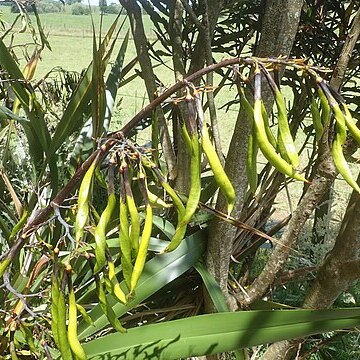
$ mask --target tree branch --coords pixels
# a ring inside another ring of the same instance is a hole
[[[141,110],[127,123],[119,130],[108,134],[104,143],[87,158],[64,187],[54,198],[52,202],[45,207],[36,211],[30,216],[28,221],[24,228],[13,245],[8,251],[1,255],[0,261],[0,278],[4,272],[18,253],[26,243],[30,235],[32,234],[47,221],[53,211],[53,203],[59,206],[69,196],[79,183],[88,169],[96,158],[105,156],[119,140],[123,140],[126,136],[134,127],[167,99],[189,83],[194,81],[212,71],[225,67],[232,66],[236,64],[244,64],[251,65],[256,61],[265,61],[261,59],[246,57],[244,58],[230,58],[202,69],[190,75],[183,80],[178,82],[157,97],[150,103]],[[270,58],[272,59],[266,59],[266,62],[277,64],[286,64],[287,60]],[[289,65],[298,67],[298,65],[289,61]]]

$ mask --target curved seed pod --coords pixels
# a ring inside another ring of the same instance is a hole
[[[57,347],[60,349],[60,344],[58,330],[58,324],[59,320],[58,307],[59,289],[58,274],[58,256],[59,250],[57,247],[54,251],[54,264],[53,271],[51,277],[51,327],[54,341]]]
[[[126,302],[126,297],[119,284],[115,273],[115,267],[114,263],[110,260],[108,260],[108,277],[110,282],[110,286],[111,292],[119,301],[125,304]]]
[[[184,216],[180,221],[187,224],[191,219],[197,208],[199,203],[201,191],[201,149],[199,141],[197,135],[193,135],[191,138],[191,147],[190,172],[190,186],[188,199],[186,204]]]
[[[194,91],[195,106],[197,111],[198,118],[201,131],[201,142],[202,148],[207,158],[215,179],[216,183],[218,184],[221,191],[227,199],[228,205],[228,216],[233,209],[236,195],[233,187],[223,168],[220,160],[211,142],[207,126],[204,119],[203,109],[199,95],[197,91]],[[201,185],[199,190],[201,192]],[[200,177],[201,175],[201,169],[200,171]]]
[[[88,219],[89,213],[89,201],[90,193],[92,182],[92,180],[94,173],[99,157],[96,157],[91,165],[85,174],[80,186],[79,190],[78,201],[78,210],[76,215],[75,226],[75,239],[78,243],[82,237],[84,233],[84,229]]]
[[[153,193],[149,190],[148,191],[148,195],[149,201],[151,205],[165,208],[169,208],[173,206],[172,205],[167,203],[162,199]]]
[[[100,305],[110,324],[119,332],[126,332],[126,329],[122,327],[122,326],[115,313],[112,308],[107,301],[107,298],[102,284],[98,274],[94,274],[96,286],[97,294],[99,301]]]
[[[69,275],[69,293],[68,298],[69,308],[68,331],[68,339],[71,350],[77,359],[82,360],[86,360],[87,358],[86,354],[83,348],[78,339],[77,326],[77,309],[74,291],[72,285],[71,281],[71,277]],[[71,269],[66,269],[69,271]]]
[[[98,272],[102,269],[106,262],[105,254],[106,246],[106,227],[116,206],[116,197],[114,193],[110,193],[108,198],[108,202],[106,207],[100,218],[100,220],[95,230],[95,235],[94,233],[96,244],[95,251],[96,263],[94,268],[94,272]]]
[[[169,244],[165,249],[164,252],[168,252],[172,251],[177,248],[183,239],[186,232],[187,225],[191,220],[198,206],[200,198],[201,192],[201,150],[199,141],[196,134],[191,137],[191,147],[192,149],[190,161],[190,187],[188,199],[186,205],[185,211],[183,216],[179,218],[176,230],[174,235]]]
[[[76,304],[77,310],[81,315],[87,324],[94,326],[94,322],[89,314],[88,314],[83,306],[79,304]]]
[[[258,145],[256,140],[254,120],[254,110],[248,101],[246,97],[243,89],[239,87],[238,90],[240,97],[240,103],[242,107],[248,116],[248,117],[251,122],[251,132],[249,137],[246,164],[247,179],[250,187],[250,192],[255,193],[257,186],[258,179],[257,170],[257,163]],[[263,114],[267,112],[263,105]]]
[[[58,324],[57,328],[59,345],[59,349],[61,353],[63,359],[72,360],[73,358],[70,348],[67,331],[66,320],[67,319],[66,308],[65,298],[63,292],[59,287],[57,306],[58,310]]]
[[[181,242],[184,238],[186,233],[187,227],[187,223],[181,222],[177,225],[177,226],[174,234],[169,244],[164,250],[163,252],[170,252],[174,250],[179,246]]]
[[[257,187],[258,182],[257,165],[257,155],[259,147],[258,146],[255,133],[255,129],[253,125],[252,128],[251,132],[249,136],[248,147],[246,162],[246,166],[247,180],[248,180],[251,193],[255,194]]]
[[[133,293],[137,285],[139,279],[143,271],[147,255],[150,240],[152,229],[152,223],[153,217],[152,210],[147,194],[147,188],[146,179],[144,174],[141,170],[139,177],[140,185],[144,200],[145,208],[145,220],[140,242],[139,251],[136,258],[131,278],[130,294]]]
[[[164,189],[171,198],[176,209],[178,214],[178,219],[179,219],[184,216],[185,210],[185,208],[180,198],[175,191],[165,179],[160,170],[156,165],[144,157],[142,157],[142,164],[147,167],[150,167],[158,179],[159,182]]]
[[[101,270],[104,266],[106,262],[106,258],[105,254],[106,250],[106,227],[110,221],[111,217],[116,205],[116,197],[114,191],[114,170],[113,166],[110,166],[109,171],[108,201],[105,209],[101,215],[98,225],[96,227],[94,235],[96,244],[95,251],[95,257],[96,261],[94,269],[95,273]]]
[[[287,161],[291,164],[294,169],[299,166],[299,158],[290,130],[288,121],[285,101],[278,87],[268,71],[265,67],[261,67],[262,70],[273,92],[275,101],[277,107],[278,113],[278,145],[281,156]]]
[[[352,176],[351,171],[342,151],[342,145],[340,139],[341,137],[337,133],[331,149],[332,154],[335,166],[346,182],[355,190],[359,193],[360,193],[360,188]]]
[[[331,108],[327,99],[324,92],[323,91],[319,85],[317,88],[317,92],[320,100],[321,114],[321,120],[323,127],[326,127],[328,124],[330,120],[331,110]]]
[[[350,111],[345,103],[341,103],[342,106],[344,110],[344,114],[345,118],[346,126],[349,130],[351,134],[358,143],[360,144],[360,131],[356,124],[355,123],[350,112]]]
[[[128,208],[126,202],[125,193],[124,180],[121,175],[121,185],[120,208],[119,219],[120,225],[119,234],[119,238],[121,254],[121,262],[124,279],[129,290],[130,288],[130,282],[132,271],[132,246],[131,241],[129,235],[129,231]],[[120,172],[122,175],[122,167],[120,167]]]
[[[211,142],[206,124],[204,123],[202,128],[201,139],[202,147],[205,154],[208,160],[216,182],[219,186],[220,189],[226,198],[228,203],[228,207],[227,212],[229,216],[234,207],[236,194],[234,189],[224,169],[223,168],[215,150]]]
[[[333,142],[331,150],[335,166],[346,182],[356,191],[360,193],[360,188],[352,176],[351,171],[343,153],[343,146],[346,140],[346,120],[344,115],[340,108],[338,103],[332,95],[327,85],[322,78],[318,78],[317,81],[318,84],[321,88],[325,95],[334,114],[336,122],[335,128],[336,132],[335,138]]]
[[[264,104],[263,101],[261,101],[261,105],[262,113],[264,124],[266,134],[269,141],[274,148],[275,149],[279,148],[278,147],[278,144],[276,139],[273,134],[270,127],[269,122],[268,114]]]
[[[315,131],[315,137],[317,142],[319,142],[323,134],[323,127],[319,108],[315,99],[313,99],[311,103],[311,107],[310,108],[312,116],[313,124]]]
[[[262,114],[261,105],[261,74],[259,69],[255,69],[255,82],[254,105],[254,120],[256,137],[259,147],[263,154],[270,163],[280,172],[297,180],[303,181],[307,182],[307,180],[301,175],[294,171],[293,167],[288,163],[278,154],[270,143],[266,135]]]
[[[122,174],[124,186],[126,201],[131,222],[130,235],[130,239],[132,246],[132,250],[135,257],[139,248],[140,226],[140,219],[139,215],[134,199],[131,187],[131,181],[129,176],[128,165],[124,160],[121,165],[122,169]]]
[[[191,152],[192,146],[190,137],[188,132],[186,128],[185,122],[183,122],[181,126],[182,135],[187,149],[190,154]]]

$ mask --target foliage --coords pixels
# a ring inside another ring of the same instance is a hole
[[[230,312],[221,289],[203,261],[211,224],[215,217],[238,228],[238,236],[234,245],[232,270],[234,278],[229,284],[235,291],[251,282],[248,274],[255,276],[254,268],[268,261],[270,251],[260,247],[267,240],[278,246],[278,240],[272,236],[279,230],[278,224],[264,229],[277,193],[296,179],[304,183],[305,192],[314,173],[321,140],[330,122],[334,138],[332,156],[342,176],[351,186],[356,187],[343,150],[348,132],[358,140],[359,134],[343,97],[325,81],[326,69],[310,65],[303,59],[240,57],[255,32],[253,15],[260,11],[260,2],[254,2],[255,10],[251,10],[250,2],[241,2],[247,10],[242,15],[248,20],[239,31],[245,41],[242,49],[234,36],[225,41],[234,6],[230,9],[216,30],[214,48],[222,52],[227,51],[236,56],[201,68],[166,90],[151,95],[152,101],[121,128],[109,134],[114,105],[119,88],[136,77],[140,71],[131,72],[137,60],[124,64],[129,37],[127,32],[113,63],[109,63],[119,35],[126,32],[117,18],[105,35],[98,38],[93,32],[93,59],[81,75],[60,71],[57,80],[32,81],[42,50],[49,45],[38,18],[36,24],[40,39],[32,32],[33,39],[39,45],[24,69],[20,69],[11,47],[0,41],[1,108],[0,151],[2,159],[0,188],[2,209],[0,214],[1,244],[0,274],[3,279],[0,295],[3,305],[1,355],[14,358],[24,355],[36,358],[86,358],[103,358],[109,356],[128,358],[176,358],[236,350],[237,359],[245,355],[239,349],[272,342],[359,326],[360,308],[317,310],[285,310],[286,305],[265,301],[252,304],[254,310]],[[230,85],[237,90],[233,100],[227,95],[225,107],[240,106],[252,122],[251,138],[247,162],[249,187],[242,222],[231,216],[236,194],[211,139],[216,126],[207,124],[208,93],[214,88],[199,81],[213,70],[221,75],[218,92]],[[181,139],[189,157],[189,167],[180,168],[189,183],[189,192],[184,194],[167,178],[166,151],[160,147],[160,115],[162,111],[173,123],[174,140]],[[163,49],[147,44],[155,60],[164,65],[173,45],[169,31],[168,6],[156,1],[157,9],[142,1],[154,24]],[[197,27],[185,16],[183,33],[184,63],[188,68],[194,59],[189,54],[198,35]],[[299,281],[287,292],[278,291],[273,298],[291,305],[301,305],[295,296],[304,292]],[[267,115],[263,101],[265,82],[271,87],[275,104],[272,114]],[[286,83],[294,95],[293,108],[287,109],[288,93],[280,82],[279,70],[286,67]],[[202,285],[208,293],[218,314],[204,314]],[[151,123],[151,141],[144,144],[136,141],[136,136]],[[227,213],[214,208],[214,195],[219,191],[224,196]],[[195,1],[192,9],[199,18],[205,12]],[[310,100],[315,111],[305,119]],[[308,158],[303,156],[309,143],[313,152]],[[267,159],[268,164],[260,168],[258,158]],[[314,250],[308,243],[307,248],[300,245],[298,251]],[[260,207],[262,212],[256,221],[252,220]],[[338,307],[350,307],[344,300]],[[334,114],[331,122],[324,114]],[[299,169],[299,147],[302,161]],[[143,68],[141,75],[147,81]]]
[[[105,0],[99,0],[99,8],[101,13],[105,13],[106,11],[107,5],[107,1]]]
[[[103,11],[104,13],[109,14],[118,14],[120,13],[121,7],[119,5],[115,3],[111,3],[111,4],[105,7]]]
[[[60,2],[59,1],[51,0],[43,0],[37,4],[37,9],[38,13],[58,13],[62,11],[62,6]],[[16,13],[20,13],[20,8],[18,7],[20,6],[15,3],[13,3],[11,7],[11,12]],[[30,4],[26,7],[25,8],[26,12],[30,12],[30,13],[34,11]]]
[[[90,6],[82,5],[81,3],[77,3],[77,2],[71,5],[71,14],[74,15],[89,15],[91,11],[89,7]]]

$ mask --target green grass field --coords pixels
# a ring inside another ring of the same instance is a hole
[[[92,49],[93,45],[91,16],[82,15],[72,15],[68,12],[62,13],[39,14],[52,50],[45,49],[42,54],[42,58],[36,72],[35,78],[41,78],[55,67],[60,66],[65,70],[80,71],[88,66],[92,58]],[[139,78],[119,89],[118,98],[122,102],[116,113],[116,118],[113,124],[114,128],[124,123],[147,103],[147,97],[143,81]],[[219,121],[224,123],[221,129],[224,147],[228,147],[230,137],[236,117],[236,111],[229,111],[235,115],[231,116],[223,111],[218,112]],[[23,57],[24,44],[32,42],[28,29],[25,33],[14,35],[15,43],[21,45],[16,51],[21,63],[25,65]],[[165,86],[173,85],[174,77],[172,71],[163,66],[154,68],[155,73]],[[120,23],[124,20],[124,26],[119,36],[114,52],[114,58],[129,27],[129,24],[125,16],[121,16]],[[218,96],[219,106],[234,97],[234,89],[230,90],[227,88],[222,90]],[[143,20],[146,33],[149,40],[153,42],[156,38],[152,28],[151,20],[144,15]],[[9,24],[16,18],[16,14],[12,14],[9,7],[0,6],[0,11],[4,12],[1,18]],[[102,17],[103,35],[113,22],[116,16],[111,14]],[[125,64],[136,56],[134,44],[131,38],[125,59]],[[93,16],[96,31],[99,33],[101,17],[95,8]],[[30,56],[34,47],[30,44],[27,48],[27,52]],[[170,57],[167,66],[173,67]],[[30,18],[35,22],[34,16]],[[9,36],[6,41],[11,41]],[[139,64],[135,67],[139,70]],[[15,27],[16,31],[20,25]]]

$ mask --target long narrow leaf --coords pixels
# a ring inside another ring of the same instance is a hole
[[[113,334],[91,341],[84,345],[84,349],[90,359],[114,358],[119,359],[164,359],[168,360],[201,355],[209,355],[272,342],[341,329],[351,328],[360,325],[360,307],[351,309],[309,310],[242,311],[238,312],[203,315],[130,329],[126,334]]]
[[[59,122],[49,148],[48,157],[51,157],[69,136],[74,132],[80,130],[84,123],[91,114],[90,107],[90,101],[92,97],[91,93],[93,86],[92,78],[93,76],[93,62],[91,62],[83,76],[70,100],[68,105],[64,112],[62,117]],[[105,51],[115,31],[118,19],[118,16],[110,27],[99,48],[98,54],[101,58],[110,56],[109,52],[112,50],[112,45],[108,53]]]

